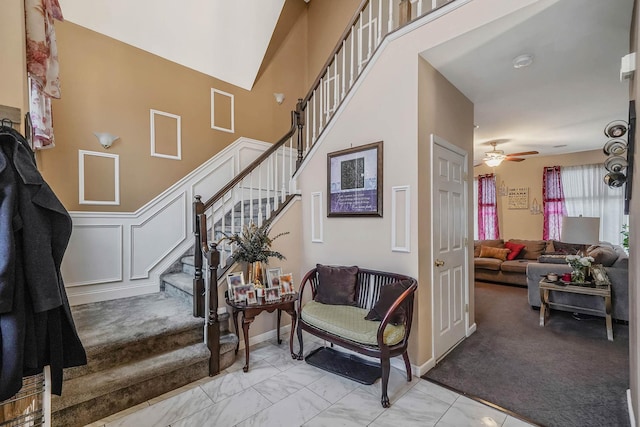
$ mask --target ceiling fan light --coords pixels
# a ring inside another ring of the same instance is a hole
[[[484,160],[485,164],[490,167],[496,167],[500,165],[504,159],[505,158],[499,157],[491,157]]]

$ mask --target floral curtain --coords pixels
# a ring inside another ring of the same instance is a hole
[[[488,174],[478,176],[478,238],[482,240],[487,239],[499,239],[500,236],[498,222],[497,210],[496,187],[494,174]]]
[[[561,235],[561,229],[562,217],[567,215],[562,184],[561,174],[561,170],[560,166],[544,167],[543,180],[543,212],[544,216],[543,233],[543,240],[552,239],[559,240]]]
[[[30,111],[32,126],[34,148],[49,148],[54,146],[51,109],[51,98],[60,98],[59,75],[58,56],[54,24],[54,20],[63,21],[63,16],[58,0],[25,0],[26,45],[27,57],[27,69],[30,79]]]

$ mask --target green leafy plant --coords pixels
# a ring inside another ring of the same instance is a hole
[[[225,240],[236,245],[236,249],[231,256],[233,261],[241,261],[249,263],[260,262],[268,263],[268,258],[276,258],[280,260],[287,259],[280,252],[271,250],[271,246],[274,240],[283,235],[289,234],[289,232],[280,233],[273,237],[269,237],[270,227],[270,223],[266,223],[261,226],[258,226],[252,222],[242,228],[242,232],[229,235],[225,234]]]
[[[628,251],[629,249],[629,229],[628,224],[623,224],[621,233],[623,236],[622,246]]]

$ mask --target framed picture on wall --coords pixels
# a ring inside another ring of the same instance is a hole
[[[382,217],[383,157],[383,141],[378,142],[334,152],[327,154],[327,195],[328,217],[355,216],[375,216]]]

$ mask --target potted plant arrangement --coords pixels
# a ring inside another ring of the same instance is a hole
[[[290,233],[288,232],[280,233],[273,237],[269,237],[270,227],[271,223],[267,222],[259,226],[252,222],[243,227],[242,232],[229,235],[225,235],[224,240],[236,245],[235,249],[230,258],[235,262],[244,262],[247,270],[247,282],[252,283],[259,293],[264,289],[263,278],[264,269],[261,263],[268,264],[270,258],[276,258],[280,260],[287,259],[279,252],[271,249],[272,243],[279,237]]]
[[[581,284],[586,282],[587,270],[591,265],[594,260],[594,258],[590,256],[567,255],[565,259],[570,266],[573,270],[571,274],[571,281],[577,283],[581,283]]]

